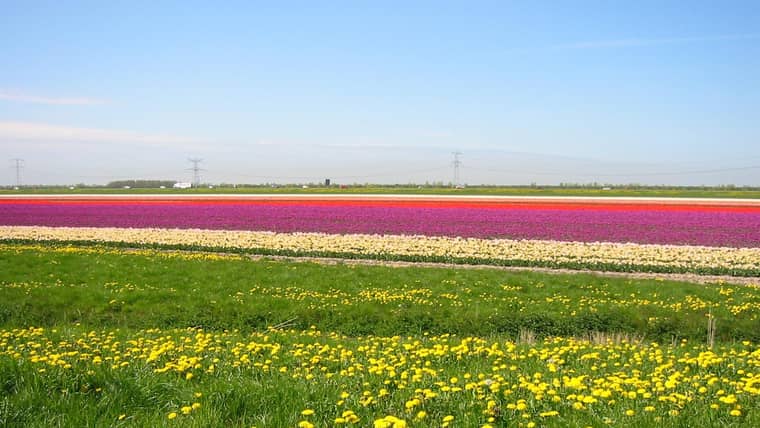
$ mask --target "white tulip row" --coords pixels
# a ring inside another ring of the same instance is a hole
[[[20,226],[0,226],[0,239],[47,241],[85,241],[254,250],[313,255],[350,255],[378,258],[475,260],[503,264],[532,264],[570,266],[578,264],[619,266],[623,269],[640,270],[649,267],[687,271],[760,271],[760,248],[736,248],[674,245],[652,245],[598,242],[594,243],[553,241],[462,238],[420,236],[304,233],[282,233],[251,231],[232,231],[189,229],[54,227]]]

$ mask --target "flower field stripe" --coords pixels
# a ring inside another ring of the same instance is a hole
[[[0,203],[0,225],[95,227],[163,228],[269,231],[284,233],[306,232],[336,234],[374,234],[444,236],[487,239],[491,238],[595,242],[620,242],[753,248],[760,247],[760,206],[665,204],[651,205],[620,202],[609,204],[556,203],[515,201],[421,200],[401,199],[397,200],[269,199],[106,198],[102,199],[30,198],[17,199],[1,198]]]
[[[572,200],[561,202],[531,201],[503,201],[497,202],[486,200],[410,200],[358,199],[291,199],[237,198],[211,199],[200,197],[196,198],[147,199],[139,198],[105,198],[101,199],[91,198],[52,198],[48,199],[34,198],[0,198],[0,206],[8,204],[35,205],[154,205],[234,205],[352,207],[426,208],[457,208],[507,210],[552,210],[631,211],[658,211],[760,214],[760,204],[755,205],[668,203],[660,201],[654,203],[606,202],[602,201],[586,202]]]
[[[131,200],[139,199],[152,200],[269,200],[273,201],[282,200],[373,201],[428,201],[445,202],[449,201],[484,202],[505,202],[538,203],[545,202],[568,203],[624,203],[650,205],[654,204],[685,205],[750,206],[760,206],[760,198],[718,198],[619,196],[610,197],[592,196],[582,196],[474,195],[432,194],[390,194],[386,193],[376,194],[347,193],[343,194],[326,194],[314,193],[310,194],[294,193],[259,193],[249,194],[201,193],[119,194],[115,193],[97,194],[62,194],[0,194],[0,200],[28,199],[33,200]]]
[[[420,236],[260,232],[187,229],[166,229],[6,226],[0,226],[0,239],[69,242],[96,242],[167,246],[183,248],[239,250],[268,254],[318,256],[417,261],[442,261],[465,263],[552,267],[622,271],[684,272],[749,276],[760,276],[760,248],[741,248],[603,243],[437,237]]]

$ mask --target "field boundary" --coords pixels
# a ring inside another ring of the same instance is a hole
[[[727,284],[760,287],[760,276],[738,276],[694,273],[686,272],[655,272],[598,270],[583,268],[568,268],[558,267],[514,265],[454,262],[398,260],[362,257],[358,254],[351,254],[351,257],[341,257],[301,254],[285,254],[267,251],[257,251],[250,249],[246,251],[232,251],[228,248],[191,248],[179,246],[149,244],[143,245],[124,242],[57,241],[51,240],[36,241],[32,240],[14,240],[0,239],[0,244],[20,245],[39,244],[51,244],[84,248],[103,247],[123,251],[127,253],[148,250],[166,254],[177,253],[212,255],[243,258],[254,261],[268,260],[303,263],[314,263],[327,265],[376,266],[399,268],[462,269],[475,270],[497,270],[511,272],[531,272],[558,275],[568,274],[579,275],[583,274],[596,276],[616,278],[647,279],[705,284]]]
[[[675,274],[702,276],[760,278],[758,269],[721,269],[683,268],[676,266],[669,266],[622,264],[618,265],[605,262],[586,263],[567,261],[526,260],[518,258],[502,259],[494,259],[475,257],[464,257],[413,255],[386,253],[367,254],[358,252],[289,249],[262,247],[232,247],[196,244],[169,243],[153,241],[103,240],[75,239],[43,239],[19,237],[12,238],[2,237],[0,243],[8,244],[37,244],[46,243],[52,245],[83,247],[138,248],[158,250],[182,250],[224,254],[275,256],[297,258],[323,258],[341,260],[372,260],[380,262],[403,262],[412,264],[429,263],[456,266],[473,266],[516,267],[528,269],[543,268],[550,270],[565,269],[572,271],[601,272]]]
[[[316,263],[330,265],[351,265],[397,267],[402,268],[411,267],[461,269],[484,269],[521,272],[534,272],[560,275],[565,274],[584,274],[609,277],[641,279],[649,279],[685,282],[704,284],[713,284],[720,283],[760,287],[760,277],[742,277],[719,275],[705,275],[682,273],[626,272],[586,270],[580,270],[561,268],[531,267],[517,266],[505,266],[482,264],[463,264],[436,262],[419,262],[397,261],[370,259],[355,259],[322,257],[246,254],[245,257],[252,260],[266,260],[287,261],[307,263]],[[179,251],[206,254],[220,254],[215,252],[201,251],[178,250]],[[233,252],[224,254],[235,255]]]

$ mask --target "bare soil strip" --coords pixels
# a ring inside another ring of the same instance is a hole
[[[598,276],[639,279],[650,279],[686,282],[704,284],[733,284],[760,287],[760,277],[737,277],[721,275],[707,275],[672,273],[617,272],[586,270],[558,269],[535,267],[527,267],[459,264],[422,262],[386,261],[382,260],[309,257],[269,256],[252,254],[246,256],[252,260],[271,260],[316,263],[331,265],[359,265],[397,267],[399,268],[412,267],[459,269],[487,269],[520,272],[535,272],[551,274],[589,274]]]
[[[268,255],[230,253],[190,250],[154,250],[158,252],[221,255],[235,257],[241,256],[254,261],[268,260],[305,263],[315,263],[327,265],[378,266],[398,268],[418,267],[427,268],[462,269],[485,269],[515,272],[533,272],[551,274],[587,274],[606,277],[641,279],[650,279],[668,281],[676,281],[703,284],[728,284],[760,287],[760,277],[736,277],[724,275],[706,275],[675,273],[616,272],[606,271],[582,270],[508,266],[421,262],[390,261],[369,259],[359,259],[316,257],[303,257]],[[126,248],[125,251],[143,251],[143,248]]]

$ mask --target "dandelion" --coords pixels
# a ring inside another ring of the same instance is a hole
[[[408,424],[404,420],[391,415],[389,415],[383,418],[375,420],[373,424],[374,428],[406,428]]]
[[[405,405],[405,409],[410,410],[417,406],[421,404],[421,401],[418,399],[417,398],[410,400],[406,401]]]

